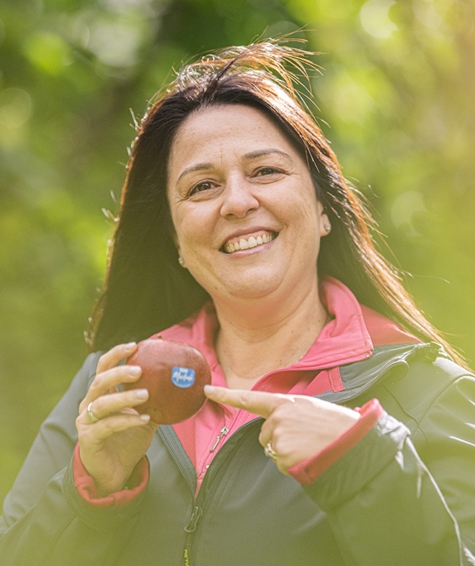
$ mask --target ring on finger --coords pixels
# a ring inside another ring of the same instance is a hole
[[[270,440],[264,448],[265,456],[270,458],[275,462],[277,459],[277,455],[272,446],[272,444]]]
[[[99,418],[94,415],[91,408],[92,402],[90,402],[87,407],[87,414],[91,423],[94,423],[100,420]]]

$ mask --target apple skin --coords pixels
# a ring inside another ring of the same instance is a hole
[[[152,421],[158,424],[173,424],[187,419],[196,413],[202,406],[206,399],[203,389],[205,384],[211,384],[211,370],[204,356],[196,349],[186,343],[164,340],[159,337],[145,340],[138,343],[136,351],[127,359],[127,364],[141,366],[142,374],[137,382],[122,384],[125,390],[140,388],[146,388],[149,392],[149,397],[147,401],[134,408],[141,414],[148,413]]]

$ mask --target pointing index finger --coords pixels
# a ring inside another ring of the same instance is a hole
[[[224,404],[256,414],[267,419],[278,406],[285,402],[293,402],[294,398],[289,395],[246,390],[232,389],[228,389],[223,387],[207,386],[204,389],[205,394],[210,400]]]

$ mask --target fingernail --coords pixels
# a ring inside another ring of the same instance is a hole
[[[210,394],[210,395],[214,393],[215,391],[215,387],[211,385],[206,385],[205,384],[204,389],[205,394]]]
[[[130,376],[135,377],[141,374],[142,369],[138,366],[133,366],[129,368],[129,374]]]
[[[142,399],[146,399],[148,396],[148,390],[146,389],[138,389],[135,394],[137,398]]]
[[[150,419],[150,415],[148,414],[142,414],[141,416],[140,414],[140,419],[144,422],[148,422]]]
[[[136,346],[136,342],[129,342],[131,343],[127,343],[125,347],[126,347],[127,350],[131,350],[132,349]]]

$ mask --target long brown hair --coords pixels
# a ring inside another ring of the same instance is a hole
[[[106,349],[125,340],[139,340],[186,318],[209,298],[205,290],[178,263],[166,193],[167,166],[170,149],[178,128],[190,114],[202,108],[214,105],[244,104],[257,108],[273,120],[306,159],[314,181],[317,198],[324,206],[332,224],[332,232],[322,240],[318,263],[318,276],[331,275],[349,287],[360,302],[384,314],[421,338],[439,342],[460,362],[460,357],[426,319],[403,286],[401,275],[376,249],[372,236],[374,221],[357,192],[345,181],[336,157],[318,126],[296,92],[295,84],[308,68],[317,68],[308,60],[309,52],[267,41],[243,47],[232,47],[185,66],[168,88],[156,97],[141,123],[134,143],[123,190],[118,224],[113,241],[104,290],[94,310],[89,337],[90,349]]]

